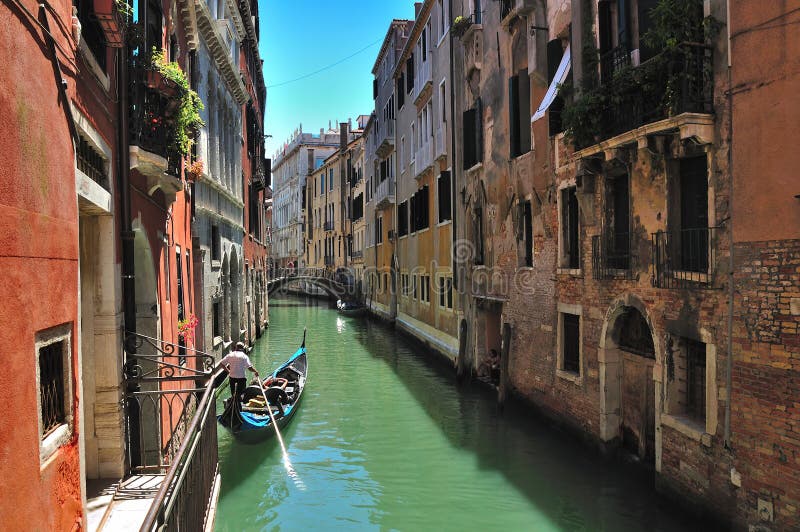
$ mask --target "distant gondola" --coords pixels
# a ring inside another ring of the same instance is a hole
[[[291,357],[264,380],[264,389],[278,427],[282,429],[294,415],[299,406],[306,381],[308,368],[304,334],[303,341],[300,347]],[[231,431],[237,439],[246,442],[259,442],[274,435],[275,431],[264,401],[261,389],[256,382],[245,389],[241,403],[237,404],[232,398],[226,399],[224,411],[217,418],[219,423]]]
[[[341,300],[337,300],[337,309],[339,313],[345,316],[356,317],[364,315],[366,311],[366,307],[357,303],[345,302]]]

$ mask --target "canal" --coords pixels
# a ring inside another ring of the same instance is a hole
[[[456,387],[453,372],[426,360],[419,346],[385,325],[359,318],[343,318],[325,304],[293,298],[270,301],[270,329],[257,343],[251,358],[263,375],[296,350],[306,325],[310,375],[302,406],[283,434],[298,480],[287,476],[275,438],[259,446],[239,444],[220,427],[219,451],[222,483],[216,526],[217,531],[268,530],[474,530],[667,531],[692,529],[692,524],[654,492],[651,477],[633,467],[600,458],[597,453],[512,403],[499,417],[492,395],[479,385]]]

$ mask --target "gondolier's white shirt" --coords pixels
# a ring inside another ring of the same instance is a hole
[[[248,355],[240,351],[232,351],[221,360],[222,365],[227,368],[230,366],[229,373],[230,378],[236,378],[240,379],[246,377],[245,371],[252,365]]]

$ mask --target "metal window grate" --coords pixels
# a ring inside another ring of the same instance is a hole
[[[42,435],[46,436],[55,429],[66,421],[64,389],[64,374],[63,359],[64,341],[59,341],[39,348],[39,374],[42,428]]]
[[[105,159],[82,137],[80,137],[77,152],[77,163],[78,169],[95,182],[107,190],[109,190],[109,184],[105,169]]]
[[[652,234],[653,286],[660,288],[714,288],[713,278],[716,256],[714,243],[717,228],[694,228],[677,231],[660,231]]]

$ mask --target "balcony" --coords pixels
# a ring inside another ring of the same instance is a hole
[[[378,135],[376,144],[377,144],[376,152],[379,157],[384,158],[390,154],[394,146],[395,140],[395,122],[394,118],[389,120],[384,120],[378,124],[377,135]]]
[[[464,73],[468,80],[472,70],[481,70],[482,66],[483,50],[483,29],[481,24],[470,23],[461,38],[464,49]]]
[[[183,189],[183,184],[179,176],[181,160],[180,155],[172,149],[177,109],[179,104],[179,87],[170,84],[154,75],[153,71],[138,63],[145,62],[137,57],[131,60],[130,125],[130,169],[136,170],[147,178],[148,191],[151,193],[160,187],[168,199],[174,200],[175,193]]]
[[[415,75],[415,83],[413,91],[413,100],[415,104],[424,96],[431,92],[432,82],[432,58],[430,50],[427,54],[427,59],[418,63]]]
[[[434,159],[437,160],[443,157],[447,157],[446,134],[446,129],[440,126],[436,131],[434,138],[435,144]]]
[[[414,168],[414,174],[415,178],[419,178],[425,171],[432,167],[433,161],[433,154],[434,142],[431,137],[426,137],[424,142],[421,147],[418,148],[415,153]]]
[[[363,250],[359,250],[357,251],[353,251],[351,254],[351,259],[362,259],[363,257]]]
[[[376,209],[382,209],[395,202],[395,182],[394,177],[388,177],[377,185],[373,199],[376,203]]]
[[[333,231],[334,229],[334,222],[332,221],[325,221],[323,226],[323,230],[326,231]]]
[[[713,288],[713,280],[716,255],[715,237],[718,228],[692,228],[674,231],[660,231],[652,234],[652,285],[659,288],[676,289],[689,288],[706,289]]]
[[[634,262],[631,252],[631,246],[630,233],[609,233],[592,237],[592,262],[593,278],[597,280],[606,279],[635,279]]]
[[[526,14],[534,9],[535,0],[500,0],[500,9],[502,25],[505,26],[509,25],[512,20],[517,16]]]
[[[637,66],[631,67],[630,51],[619,46],[600,57],[601,82],[596,88],[585,90],[566,106],[562,116],[565,128],[572,131],[576,149],[581,150],[598,144],[615,145],[636,140],[626,138],[608,143],[604,141],[641,128],[644,135],[671,130],[679,130],[682,138],[697,136],[704,142],[710,142],[713,135],[713,118],[704,116],[713,114],[713,76],[712,49],[706,45],[694,43],[684,43],[672,49],[666,50]],[[587,150],[578,157],[589,155],[591,150]]]

